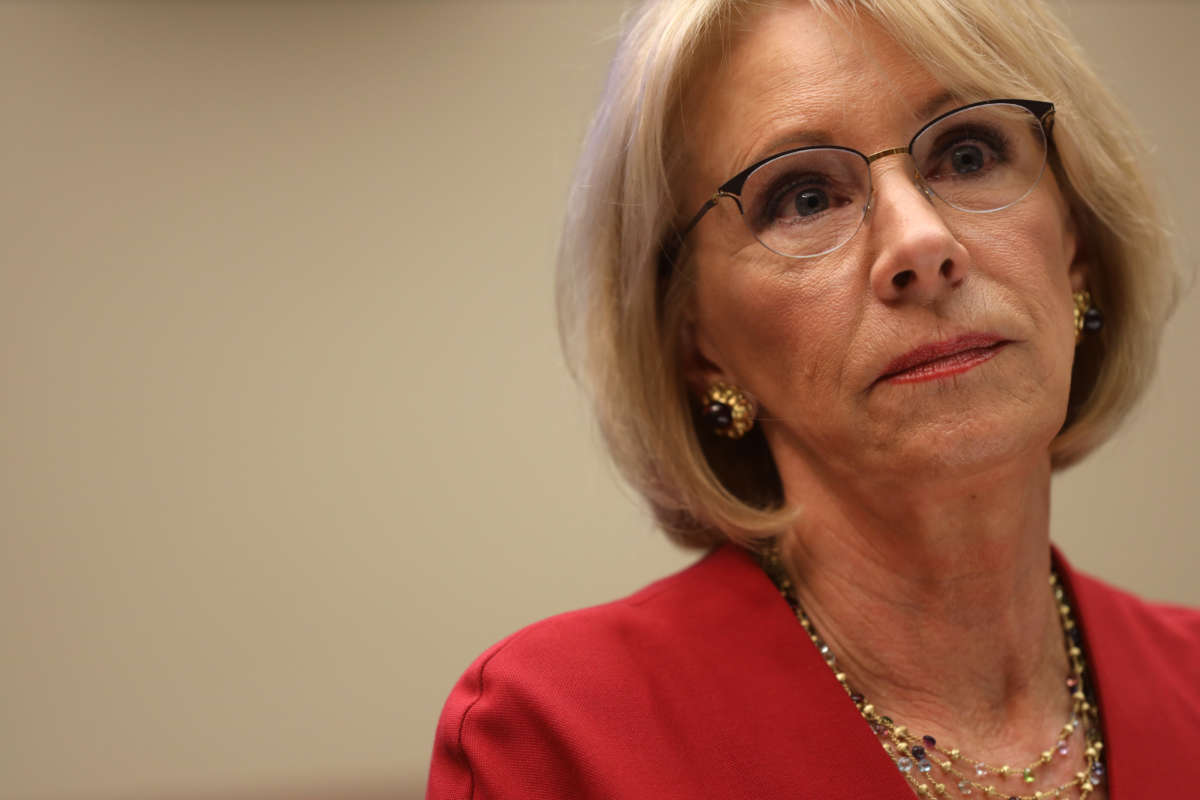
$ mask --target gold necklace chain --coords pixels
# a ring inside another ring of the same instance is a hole
[[[1090,696],[1085,682],[1086,664],[1068,599],[1055,574],[1051,572],[1049,582],[1055,599],[1071,669],[1066,682],[1072,701],[1071,717],[1061,729],[1054,747],[1043,751],[1026,767],[1015,770],[1007,765],[997,766],[963,756],[959,749],[940,745],[930,734],[918,737],[877,710],[863,695],[852,688],[831,649],[821,638],[797,599],[794,586],[783,564],[777,543],[773,543],[761,553],[762,565],[785,599],[822,657],[909,784],[920,797],[943,798],[951,796],[947,784],[929,778],[935,765],[952,781],[959,795],[969,797],[978,791],[982,797],[1012,800],[1046,800],[1066,797],[1075,789],[1083,800],[1102,783],[1105,771],[1102,759],[1103,744],[1095,699]],[[1003,779],[1018,776],[1027,785],[1036,783],[1038,769],[1052,762],[1054,755],[1068,756],[1070,739],[1082,729],[1086,768],[1069,781],[1029,794],[1006,791],[978,780],[992,774]],[[965,772],[961,764],[970,764]]]

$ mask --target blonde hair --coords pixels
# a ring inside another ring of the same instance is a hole
[[[557,296],[562,343],[571,369],[591,397],[602,434],[623,476],[645,497],[663,529],[682,545],[705,547],[729,537],[743,541],[780,532],[794,520],[795,511],[786,507],[772,458],[759,429],[737,442],[720,439],[701,426],[681,372],[679,337],[691,285],[687,260],[663,270],[664,248],[678,215],[670,183],[682,164],[675,119],[689,79],[714,44],[726,43],[736,21],[763,3],[757,0],[654,0],[632,15],[613,62],[602,102],[588,132],[569,202],[558,267]],[[1099,80],[1062,24],[1040,0],[809,0],[814,7],[845,22],[868,16],[911,52],[950,91],[961,97],[1027,97],[1056,104],[1053,164],[1094,265],[1087,278],[1091,295],[1106,317],[1103,331],[1077,347],[1067,421],[1050,447],[1056,469],[1077,462],[1106,439],[1140,397],[1153,374],[1162,328],[1174,300],[1174,276],[1155,198],[1143,174],[1147,153],[1117,101]]]

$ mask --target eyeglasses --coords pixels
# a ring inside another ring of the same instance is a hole
[[[769,250],[792,259],[822,256],[846,244],[859,230],[870,209],[873,197],[870,164],[886,156],[908,153],[914,161],[918,186],[930,197],[935,196],[953,208],[970,213],[990,213],[1010,207],[1030,194],[1044,170],[1054,115],[1053,103],[1029,100],[999,99],[973,103],[943,114],[921,128],[906,147],[891,148],[868,156],[849,148],[834,146],[809,146],[786,151],[758,161],[719,187],[679,235],[681,241],[724,196],[733,199],[753,235]]]

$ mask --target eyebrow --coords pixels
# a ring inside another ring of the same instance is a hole
[[[826,129],[813,129],[809,130],[794,130],[775,138],[767,146],[756,150],[757,155],[748,163],[755,163],[781,153],[802,147],[818,145],[833,145],[833,137]],[[926,101],[915,111],[915,118],[923,122],[932,119],[939,110],[952,101],[958,99],[958,95],[948,90],[943,90]]]

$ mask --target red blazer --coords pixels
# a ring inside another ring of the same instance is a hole
[[[727,544],[681,572],[657,582],[623,600],[550,618],[522,630],[491,647],[468,669],[450,694],[437,729],[426,800],[679,798],[863,800],[912,800],[913,793],[833,676],[775,588],[750,554]],[[1073,597],[1076,619],[1082,629],[1103,719],[1110,800],[1200,796],[1200,612],[1147,603],[1074,571],[1055,553],[1060,575]]]

